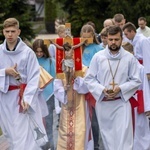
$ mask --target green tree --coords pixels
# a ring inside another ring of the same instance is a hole
[[[67,19],[67,21],[71,23],[72,25],[72,34],[75,36],[79,36],[80,30],[83,24],[84,24],[88,21],[92,21],[95,23],[97,32],[100,32],[103,27],[103,21],[108,18],[113,18],[114,14],[118,13],[122,13],[125,17],[127,21],[131,21],[132,22],[137,26],[137,19],[142,16],[145,17],[146,17],[148,23],[150,23],[150,1],[148,0],[136,0],[138,1],[132,0],[129,1],[125,0],[100,0],[88,0],[84,1],[78,0],[61,0],[62,5],[62,9],[68,13],[69,15]],[[55,0],[55,2],[58,2],[60,0]]]
[[[123,1],[117,0],[112,0],[112,1],[109,5],[107,11],[108,15],[112,15],[112,16],[117,13],[119,12],[120,13],[124,14],[125,17],[127,21],[129,21],[133,23],[138,27],[138,22],[138,18],[142,16],[147,18],[147,22],[150,23],[150,1],[148,0],[137,0],[136,2],[133,0],[128,1],[126,0],[121,0]]]
[[[46,30],[50,33],[55,33],[55,20],[57,16],[56,13],[57,15],[56,10],[56,5],[53,0],[44,0],[45,15],[45,26]]]
[[[20,37],[23,39],[27,39],[30,40],[34,38],[35,36],[35,34],[32,28],[33,24],[32,26],[31,20],[33,15],[33,12],[31,10],[31,6],[26,2],[29,0],[1,0],[0,3],[0,12],[1,18],[1,22],[2,24],[4,20],[10,17],[14,17],[19,20],[20,24],[21,33]],[[1,42],[2,41],[4,37],[3,37],[1,33],[0,38]],[[2,26],[1,27],[2,29]]]

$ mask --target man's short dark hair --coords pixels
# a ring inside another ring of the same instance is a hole
[[[119,26],[115,25],[113,25],[109,27],[107,32],[108,34],[106,35],[114,35],[118,33],[120,33],[121,38],[122,36],[122,30]]]
[[[146,22],[146,18],[144,17],[139,17],[138,20],[139,21],[144,20],[142,21]]]
[[[125,24],[122,29],[124,31],[126,28],[128,32],[134,31],[136,34],[136,28],[134,24],[130,22],[129,22]]]
[[[115,14],[114,17],[113,17],[115,22],[120,22],[124,19],[124,15],[122,14]]]

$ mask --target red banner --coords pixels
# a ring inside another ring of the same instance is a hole
[[[59,49],[56,47],[56,73],[63,73],[62,68],[62,61],[64,58],[64,51]],[[58,38],[57,37],[56,42],[58,45],[63,46],[63,38]]]
[[[82,69],[82,49],[83,48],[79,47],[75,49],[74,52],[74,59],[75,67],[75,71],[83,70]],[[73,44],[76,45],[80,43],[80,38],[74,38],[73,40]]]

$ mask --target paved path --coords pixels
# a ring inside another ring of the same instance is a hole
[[[51,39],[58,38],[58,35],[56,34],[41,34],[37,36],[36,39],[40,39],[38,38],[45,39]]]
[[[55,147],[56,147],[58,132],[57,126],[58,122],[58,117],[55,112],[55,110],[53,114],[54,118],[53,130],[54,142]],[[8,142],[7,141],[3,135],[1,136],[0,137],[0,150],[8,150],[9,146]]]

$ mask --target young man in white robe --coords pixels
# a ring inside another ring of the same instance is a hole
[[[115,14],[113,18],[114,24],[118,26],[122,29],[126,21],[125,17],[123,16],[125,15],[118,13],[120,14]],[[131,42],[127,39],[129,38],[126,38],[126,37],[123,32],[123,38],[122,42]]]
[[[120,27],[116,26],[111,26],[108,30],[108,46],[104,50],[99,52],[94,55],[92,59],[87,73],[84,81],[88,87],[89,90],[96,100],[96,112],[98,117],[98,121],[105,149],[108,150],[133,150],[133,129],[132,122],[131,105],[129,100],[134,94],[137,90],[141,83],[139,74],[139,70],[137,67],[136,59],[133,55],[126,51],[121,47],[122,39],[122,31]]]
[[[136,30],[136,28],[134,24],[130,22],[129,22],[124,25],[123,30],[125,34],[125,35],[128,39],[132,41],[131,45],[132,44],[134,48],[134,53],[135,57],[139,60],[140,63],[144,65],[144,78],[143,87],[144,105],[144,111],[146,115],[148,118],[150,115],[150,105],[149,101],[150,95],[150,67],[149,63],[150,53],[149,46],[150,48],[150,42],[149,38],[147,38],[141,34],[138,34]],[[147,141],[147,137],[148,137],[146,132],[148,127],[147,126],[143,132],[140,132],[143,130],[138,130],[141,135],[143,139],[141,143],[140,137],[139,139],[138,137],[136,142],[139,142],[141,147],[143,146],[144,148],[149,149],[149,141]],[[145,118],[144,122],[142,121],[140,121],[144,123],[147,121]],[[142,124],[138,124],[140,128],[140,126]],[[146,137],[145,141],[144,138],[144,137]]]
[[[134,139],[134,143],[133,150],[149,150],[150,148],[150,140],[149,142],[150,136],[150,130],[149,121],[148,117],[150,112],[150,100],[149,102],[150,94],[149,90],[150,92],[149,82],[146,75],[145,76],[144,70],[144,66],[142,65],[137,61],[138,64],[137,68],[138,66],[140,70],[140,74],[142,82],[142,83],[137,92],[135,95],[135,97],[138,101],[139,102],[139,106],[136,108],[135,109],[135,122]],[[143,90],[143,93],[139,93],[138,92],[142,92]],[[139,96],[137,95],[140,94]],[[143,94],[143,99],[142,97]]]
[[[144,36],[144,35],[137,33],[136,28],[134,24],[130,22],[129,22],[125,24],[123,28],[124,33],[126,37],[130,40],[132,45],[133,45],[134,49],[134,56],[138,59],[140,63],[144,65],[144,70],[147,72],[145,73],[150,73],[149,60],[150,53],[149,46],[150,48],[150,43],[149,39]]]
[[[149,102],[150,94],[149,89],[147,76],[144,73],[144,66],[139,63],[137,59],[137,67],[138,67],[140,71],[140,75],[142,83],[139,88],[134,97],[138,102],[138,107],[135,107],[134,110],[134,120],[135,124],[134,129],[134,143],[133,150],[149,150],[150,148],[150,141],[149,143],[150,135],[149,118],[145,115],[148,114],[150,110],[150,100]],[[133,54],[133,45],[127,42],[128,43],[124,43],[122,46],[124,49]],[[144,89],[144,93],[143,91]]]
[[[3,33],[5,37],[4,42],[0,46],[0,89],[0,125],[2,129],[3,133],[7,139],[9,143],[9,149],[14,150],[39,150],[44,149],[44,146],[48,141],[45,129],[42,120],[42,115],[40,106],[38,98],[38,90],[40,73],[39,66],[37,59],[33,51],[23,42],[19,36],[20,34],[19,23],[17,19],[13,18],[9,18],[4,21],[3,26]]]

